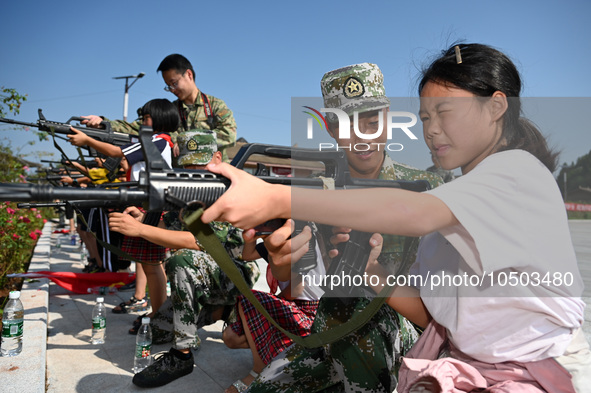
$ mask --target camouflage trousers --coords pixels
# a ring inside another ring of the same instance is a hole
[[[151,325],[154,343],[159,341],[166,342],[166,337],[173,339],[173,347],[177,349],[199,348],[200,342],[197,332],[202,327],[216,322],[212,314],[222,308],[228,311],[233,310],[240,292],[207,252],[183,249],[173,254],[166,262],[165,269],[171,288],[171,296],[161,307],[151,320]],[[260,273],[256,262],[245,262],[233,259],[248,284],[252,287],[258,278]]]
[[[268,365],[250,387],[249,392],[300,392],[304,393],[319,392],[370,392],[391,393],[397,386],[397,374],[402,357],[412,346],[420,334],[411,323],[399,315],[390,306],[384,305],[366,325],[337,342],[318,348],[308,349],[294,344],[279,355]],[[355,299],[350,303],[345,305],[335,298],[322,297],[312,329],[312,333],[324,331],[349,319],[354,311],[359,311],[366,307],[370,300],[364,297]]]

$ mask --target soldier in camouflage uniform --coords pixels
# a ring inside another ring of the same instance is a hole
[[[197,334],[198,329],[214,323],[220,319],[229,320],[236,303],[236,298],[240,293],[233,283],[222,271],[210,254],[203,250],[197,241],[200,250],[182,249],[175,252],[166,262],[166,271],[171,287],[171,296],[154,316],[151,322],[154,345],[172,341],[175,349],[199,349],[200,340]],[[246,262],[241,259],[243,243],[241,231],[227,223],[215,222],[210,225],[241,272],[247,283],[252,287],[260,275],[256,262]],[[168,229],[183,230],[177,215],[167,214],[164,221]]]
[[[171,350],[157,358],[153,364],[134,376],[133,383],[141,387],[156,387],[161,386],[192,372],[194,365],[191,349],[197,350],[200,346],[199,329],[220,319],[230,322],[239,291],[231,280],[225,275],[212,257],[189,232],[176,232],[171,234],[170,231],[185,231],[176,211],[165,214],[160,232],[160,244],[168,247],[175,248],[174,238],[187,238],[184,244],[191,243],[191,247],[180,249],[165,261],[166,273],[171,285],[171,296],[155,314],[151,321],[154,345],[173,341]],[[202,169],[208,162],[221,163],[221,154],[218,150],[214,132],[207,130],[195,130],[179,134],[178,138],[180,150],[179,163],[188,169]],[[211,226],[217,236],[251,288],[259,277],[260,273],[256,262],[242,261],[243,244],[242,231],[225,222],[211,222]],[[130,214],[113,213],[110,218],[124,219]]]
[[[157,70],[161,72],[166,85],[164,89],[176,95],[177,99],[172,103],[178,108],[182,123],[176,133],[171,133],[172,141],[176,142],[177,133],[197,129],[203,129],[215,131],[217,136],[218,150],[222,152],[223,161],[228,161],[227,148],[234,146],[236,142],[236,123],[232,112],[223,100],[201,92],[196,85],[195,78],[196,74],[190,62],[183,56],[179,54],[171,54],[162,61]],[[110,121],[114,131],[137,135],[141,124],[139,120],[130,123],[120,120],[111,121],[103,117],[91,115],[81,122],[90,127],[98,128],[103,120]],[[210,108],[211,115],[207,115]]]
[[[397,372],[403,355],[407,352],[418,338],[420,332],[415,326],[387,305],[383,305],[368,323],[339,341],[320,348],[308,349],[294,345],[275,358],[251,386],[249,392],[393,392],[397,383]],[[325,107],[342,109],[352,117],[354,110],[359,112],[359,129],[363,132],[375,132],[379,115],[385,114],[390,102],[384,91],[382,73],[376,65],[364,63],[343,68],[324,74],[321,84]],[[387,154],[374,146],[373,150],[360,154],[353,149],[346,151],[351,173],[354,177],[394,180],[428,180],[433,187],[443,184],[442,180],[436,175],[394,162]],[[350,319],[353,314],[364,309],[376,294],[367,292],[367,296],[359,297],[343,304],[338,298],[325,296],[321,298],[311,333],[323,332]],[[382,252],[377,260],[390,271],[406,274],[398,271],[403,261],[414,261],[419,239],[383,234],[384,239]],[[368,140],[339,140],[336,114],[328,113],[329,132],[337,141],[339,146]],[[384,133],[373,142],[385,142],[386,133]]]

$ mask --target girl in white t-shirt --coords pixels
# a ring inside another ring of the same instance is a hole
[[[249,228],[274,217],[290,217],[371,232],[423,237],[412,273],[415,287],[397,287],[388,303],[405,317],[427,329],[405,360],[399,374],[398,392],[466,392],[479,391],[506,392],[581,392],[591,386],[591,357],[589,346],[581,332],[584,304],[580,298],[583,286],[572,245],[564,204],[553,175],[558,156],[549,149],[543,136],[531,123],[521,117],[521,79],[512,61],[498,50],[479,44],[460,44],[449,48],[424,71],[419,87],[420,111],[425,141],[443,169],[461,168],[462,176],[433,190],[419,194],[398,189],[327,191],[272,185],[224,165],[208,167],[211,171],[225,175],[233,181],[230,190],[204,213],[203,221],[226,220],[241,228]],[[370,242],[379,250],[380,236],[375,235]],[[379,265],[370,262],[371,273],[379,272]],[[381,289],[386,277],[374,289]]]

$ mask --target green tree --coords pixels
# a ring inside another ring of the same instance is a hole
[[[575,163],[570,164],[572,165],[563,164],[561,169],[557,177],[557,182],[564,197],[565,185],[565,179],[566,181],[566,202],[591,203],[591,192],[587,191],[591,188],[591,150],[589,153],[578,158]]]
[[[19,114],[21,105],[27,99],[26,95],[20,95],[15,89],[9,88],[2,86],[0,89],[0,97],[1,101],[0,108],[0,117],[5,117],[9,113],[15,114]]]
[[[53,216],[50,209],[19,209],[16,203],[0,201],[0,320],[8,291],[20,288],[21,280],[13,279],[9,280],[5,275],[12,273],[24,272],[42,228],[46,218]],[[25,181],[29,168],[23,161],[14,155],[10,146],[0,143],[0,182],[16,183]],[[0,118],[11,113],[15,115],[19,113],[22,102],[26,101],[26,96],[19,94],[15,89],[0,87]]]
[[[18,93],[16,89],[1,86],[0,89],[0,117],[5,117],[10,114],[16,115],[20,113],[20,109],[23,102],[27,100],[27,95],[22,95]],[[21,149],[27,145],[34,145],[36,141],[29,141],[23,146],[13,148],[9,142],[7,147],[10,151],[14,151],[13,155],[17,157],[23,157],[20,153]],[[44,141],[49,140],[47,132],[33,131],[39,140],[40,141]],[[53,156],[53,153],[43,152],[37,152],[33,154],[38,157],[47,156]],[[18,126],[14,128],[22,129],[24,127]],[[4,146],[3,142],[0,141],[0,145]]]

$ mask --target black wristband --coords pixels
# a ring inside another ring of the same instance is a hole
[[[72,185],[75,187],[79,187],[79,185],[77,179],[72,179]]]

